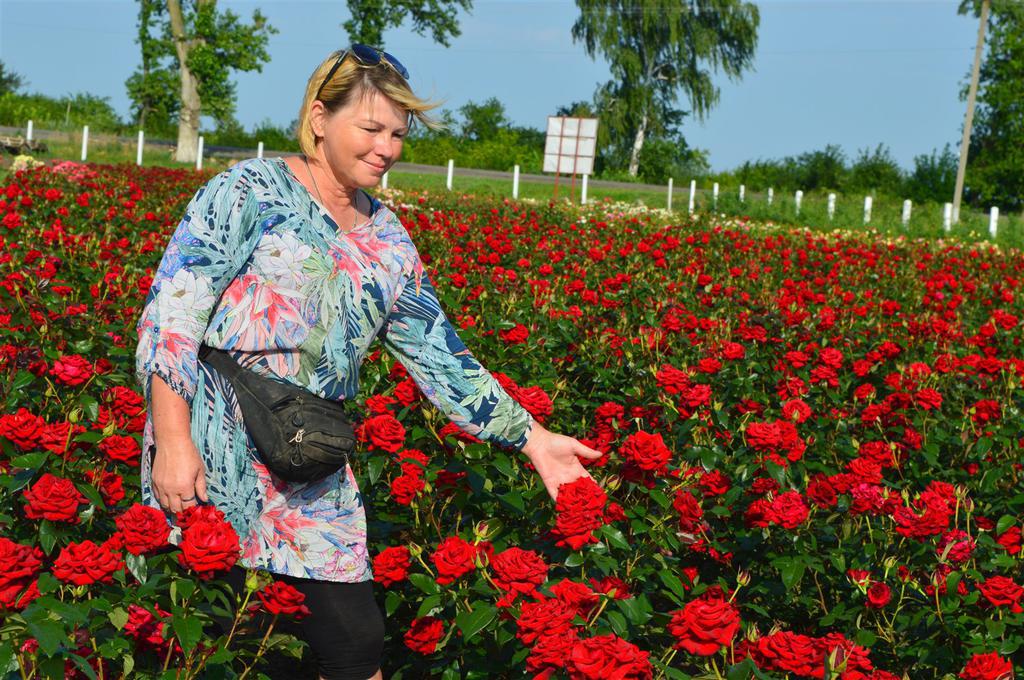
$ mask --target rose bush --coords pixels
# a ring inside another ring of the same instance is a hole
[[[982,244],[880,238],[877,234],[825,233],[702,216],[679,224],[654,211],[392,193],[385,195],[415,239],[449,316],[475,354],[534,416],[606,453],[552,503],[526,457],[486,445],[444,420],[391,358],[375,349],[362,369],[360,401],[367,410],[354,467],[367,505],[376,594],[387,615],[386,677],[596,677],[1006,678],[1022,665],[1024,577],[1021,570],[1024,256]],[[191,171],[69,164],[17,172],[0,189],[0,400],[0,672],[50,677],[223,677],[253,674],[267,653],[303,654],[295,638],[253,627],[253,617],[303,617],[304,605],[291,589],[252,577],[237,595],[220,578],[238,558],[238,537],[212,506],[182,514],[179,534],[169,535],[161,515],[137,505],[139,443],[146,408],[132,380],[135,323],[163,247],[202,176]]]

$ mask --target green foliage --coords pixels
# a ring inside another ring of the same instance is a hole
[[[21,94],[13,92],[0,93],[0,125],[24,126],[28,120],[33,120],[36,129],[70,130],[79,129],[84,125],[89,125],[91,131],[119,133],[125,131],[125,126],[109,102],[108,98],[82,93],[55,98],[40,94]]]
[[[500,129],[509,127],[510,123],[506,115],[504,105],[495,97],[491,97],[481,104],[477,104],[471,101],[464,105],[459,110],[463,117],[462,136],[467,139],[476,141],[495,137]]]
[[[675,139],[663,138],[654,138],[646,141],[640,153],[639,175],[642,180],[653,183],[663,183],[669,178],[689,178],[706,174],[709,169],[706,151],[689,148],[681,136]]]
[[[266,46],[270,35],[278,32],[256,8],[253,12],[250,24],[243,24],[235,13],[229,10],[217,11],[216,3],[206,0],[187,0],[181,4],[185,31],[183,46],[187,66],[197,82],[202,114],[212,116],[219,124],[229,121],[235,111],[235,85],[230,79],[232,70],[261,72],[263,63],[270,59]],[[149,116],[154,116],[156,130],[176,124],[181,106],[180,60],[166,3],[155,0],[139,0],[139,17],[137,41],[140,46],[143,64],[125,83],[132,102],[132,118],[149,126]]]
[[[4,94],[10,92],[14,92],[24,86],[25,82],[22,76],[7,69],[2,61],[0,61],[0,94]]]
[[[902,171],[886,145],[880,144],[872,151],[865,149],[861,150],[851,166],[843,188],[848,191],[869,194],[873,194],[882,188],[901,187],[903,180]]]
[[[914,170],[907,176],[904,188],[905,196],[916,202],[931,201],[948,201],[954,193],[958,159],[948,143],[940,154],[936,149],[929,155],[917,155],[914,160]]]
[[[674,136],[684,114],[677,106],[678,94],[683,91],[697,117],[703,119],[718,99],[719,91],[712,81],[713,71],[720,69],[729,77],[737,78],[752,65],[760,15],[755,5],[741,0],[707,0],[696,7],[687,3],[664,3],[657,0],[576,0],[581,13],[572,29],[573,40],[582,42],[591,58],[600,55],[609,61],[612,79],[598,88],[594,101],[611,136],[609,154],[618,165],[626,157],[631,175],[637,175],[640,149],[646,135],[656,138]]]
[[[970,144],[964,196],[967,201],[977,206],[997,205],[1006,210],[1019,210],[1024,207],[1024,5],[1017,2],[997,2],[993,2],[989,22],[986,55],[980,69],[977,103]]]
[[[380,46],[384,46],[384,34],[387,29],[400,27],[407,18],[411,20],[413,31],[420,35],[430,34],[434,42],[450,47],[450,39],[461,35],[457,15],[460,8],[468,12],[472,7],[472,0],[346,0],[352,18],[342,24],[352,42]]]

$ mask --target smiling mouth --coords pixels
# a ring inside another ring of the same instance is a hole
[[[369,165],[376,170],[380,171],[384,171],[385,170],[387,166],[385,165],[376,165],[367,161],[363,161],[365,162]]]

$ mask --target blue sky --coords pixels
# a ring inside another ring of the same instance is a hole
[[[708,150],[714,170],[728,169],[748,160],[794,155],[835,143],[852,156],[859,149],[885,143],[904,167],[912,166],[913,157],[949,143],[957,146],[965,108],[957,96],[970,68],[977,28],[975,19],[958,15],[956,0],[768,0],[760,2],[761,22],[755,67],[735,83],[720,75],[721,99],[703,123],[688,119],[683,130],[691,145]],[[453,110],[465,103],[498,96],[514,123],[541,128],[558,106],[591,97],[597,85],[609,77],[606,63],[591,60],[571,39],[570,30],[578,12],[572,0],[475,0],[473,12],[461,18],[462,35],[447,49],[402,28],[387,33],[385,46],[407,64],[417,93],[443,100]],[[130,108],[123,84],[140,62],[135,37],[136,4],[127,0],[0,0],[0,60],[28,81],[28,90],[55,96],[83,91],[106,97],[124,117]],[[261,73],[237,73],[238,118],[247,128],[264,119],[283,126],[295,119],[305,81],[314,66],[332,50],[348,42],[341,24],[349,17],[345,1],[269,0],[242,2],[221,0],[219,4],[247,18],[257,6],[280,32],[269,39],[270,60]]]

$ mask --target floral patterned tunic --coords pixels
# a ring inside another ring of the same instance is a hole
[[[196,357],[200,343],[226,350],[247,369],[301,386],[326,399],[352,399],[358,391],[359,367],[376,336],[403,365],[427,398],[464,431],[485,440],[520,449],[525,445],[534,420],[470,354],[445,316],[410,236],[394,213],[374,198],[371,219],[346,234],[294,176],[284,159],[247,159],[214,177],[195,194],[164,253],[137,326],[136,378],[151,404],[151,375],[158,375],[191,406],[191,435],[205,466],[209,500],[225,513],[240,537],[243,566],[317,580],[356,582],[373,578],[367,553],[365,511],[351,467],[318,482],[290,483],[275,477],[259,461],[229,382]],[[155,449],[151,408],[143,431],[142,502],[159,508],[151,488],[151,464]]]

